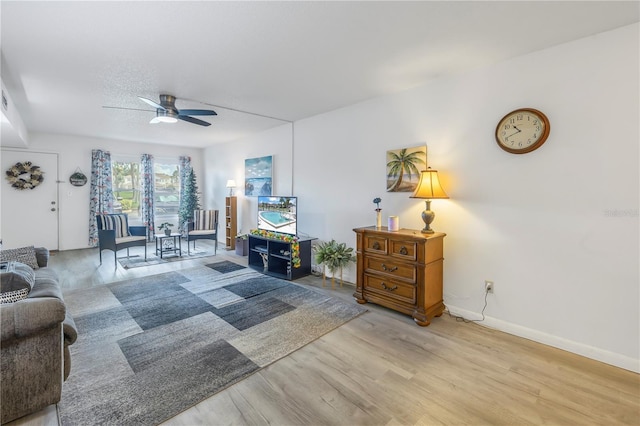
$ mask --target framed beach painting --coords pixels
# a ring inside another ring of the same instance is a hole
[[[419,182],[420,172],[426,169],[427,163],[427,147],[424,145],[411,148],[405,148],[387,151],[386,156],[387,188],[387,192],[413,192]]]
[[[257,196],[272,195],[272,180],[273,160],[272,156],[266,156],[262,157],[245,159],[245,196]]]

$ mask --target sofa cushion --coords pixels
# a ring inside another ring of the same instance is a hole
[[[15,261],[23,263],[29,266],[34,269],[36,269],[39,267],[34,246],[29,246],[13,249],[6,249],[0,251],[0,261],[4,262],[9,261]]]
[[[47,248],[43,247],[35,247],[35,253],[38,265],[41,269],[48,266],[49,256],[49,251]]]
[[[62,290],[61,290],[57,273],[51,268],[41,268],[35,272],[36,282],[29,295],[29,298],[54,297],[63,300]]]
[[[35,273],[32,268],[20,262],[10,261],[3,264],[0,274],[0,293],[11,292],[26,289],[28,294],[34,286],[35,280]]]

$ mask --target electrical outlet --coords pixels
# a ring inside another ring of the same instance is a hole
[[[485,291],[488,293],[493,293],[494,289],[494,283],[493,281],[485,280]]]

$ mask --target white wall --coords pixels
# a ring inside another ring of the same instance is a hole
[[[244,196],[244,163],[245,159],[267,156],[273,156],[273,178],[272,195],[291,195],[292,189],[292,135],[291,124],[284,124],[257,135],[246,138],[240,141],[213,146],[205,149],[204,157],[205,181],[210,184],[205,195],[207,202],[207,208],[220,210],[220,215],[224,215],[225,197],[229,195],[229,191],[226,187],[226,181],[233,178],[238,186],[234,192],[237,197],[238,215],[237,231],[245,233],[256,227],[257,219],[257,197]],[[221,232],[225,229],[221,227]]]
[[[382,197],[383,216],[399,215],[401,227],[421,229],[420,213],[425,203],[410,198],[408,193],[385,193],[385,151],[427,143],[429,165],[438,170],[450,199],[431,202],[436,218],[432,228],[445,233],[445,303],[452,312],[479,319],[484,300],[484,279],[495,281],[495,293],[489,296],[484,324],[635,371],[640,371],[638,208],[639,204],[639,25],[635,25],[557,46],[463,75],[439,79],[421,87],[392,96],[382,97],[296,122],[293,161],[294,194],[299,197],[299,231],[325,240],[333,238],[355,246],[354,227],[374,225],[373,197]],[[242,182],[243,159],[274,153],[285,158],[291,138],[284,127],[251,138],[206,150],[207,180],[212,175],[216,189],[230,177]],[[512,155],[501,150],[494,140],[494,130],[503,114],[520,107],[541,109],[551,120],[551,134],[543,147],[527,155]],[[241,223],[243,231],[255,226],[255,205],[244,202]],[[288,189],[278,187],[287,175],[275,177],[276,193]],[[218,189],[212,194],[218,204],[224,195]],[[353,267],[344,276],[352,282],[356,274]]]
[[[31,134],[28,150],[59,153],[59,177],[62,182],[59,187],[59,250],[66,250],[84,248],[88,247],[89,209],[89,197],[90,183],[80,187],[72,186],[69,182],[69,177],[79,167],[90,180],[91,166],[91,152],[94,148],[110,151],[113,157],[118,155],[139,158],[144,153],[153,155],[157,159],[165,158],[178,160],[179,156],[183,155],[192,156],[192,164],[196,175],[199,190],[204,194],[202,175],[202,149],[194,148],[180,148],[162,145],[126,142],[102,139],[93,139],[67,135]]]

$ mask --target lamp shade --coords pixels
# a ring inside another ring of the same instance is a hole
[[[234,188],[236,187],[236,183],[235,180],[228,180],[226,184],[226,188]]]
[[[429,199],[447,199],[449,198],[443,189],[439,181],[437,170],[433,170],[430,168],[421,172],[419,182],[413,194],[410,198]]]

